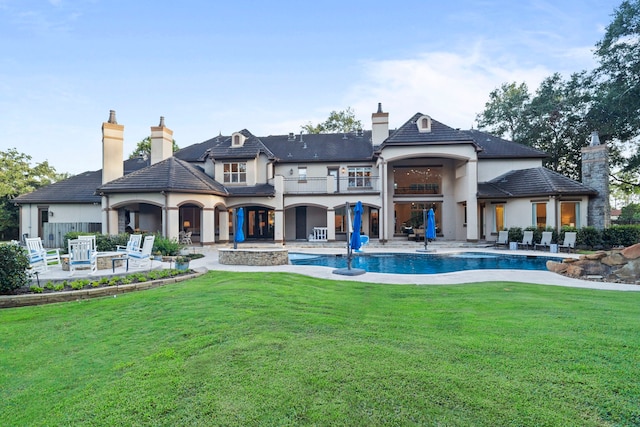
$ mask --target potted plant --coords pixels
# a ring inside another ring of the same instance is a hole
[[[185,270],[189,269],[189,263],[190,259],[187,257],[182,256],[178,256],[175,260],[175,268],[178,270]]]
[[[163,256],[162,252],[158,250],[159,251],[155,251],[153,255],[153,259],[157,261],[162,261],[163,257]]]

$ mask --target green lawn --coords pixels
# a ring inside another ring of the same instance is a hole
[[[603,426],[640,425],[640,294],[505,283],[440,286],[384,285],[329,281],[288,274],[257,274],[212,272],[197,279],[147,291],[100,299],[0,311],[0,418],[2,426],[103,425],[278,425],[311,425],[548,426]]]

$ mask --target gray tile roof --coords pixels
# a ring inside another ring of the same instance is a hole
[[[437,121],[431,118],[431,132],[420,132],[415,122],[425,114],[417,113],[400,127],[391,133],[391,135],[380,145],[379,149],[392,145],[413,145],[436,144],[448,143],[449,144],[475,144],[474,140],[467,132],[452,128]]]
[[[57,182],[45,187],[38,189],[31,193],[19,196],[14,201],[21,204],[34,203],[101,203],[101,197],[95,193],[96,189],[102,184],[102,170],[84,172],[73,176],[65,180]],[[149,159],[134,158],[124,161],[124,171],[126,175],[149,165]]]
[[[97,192],[112,193],[147,192],[160,192],[160,191],[226,195],[228,194],[224,186],[217,182],[207,175],[199,168],[187,162],[174,157],[170,157],[162,161],[148,167],[129,174],[98,187]]]
[[[275,196],[275,186],[268,184],[261,184],[254,186],[228,186],[227,189],[229,196],[240,197],[265,196]]]
[[[372,161],[373,157],[373,149],[371,141],[371,131],[364,131],[361,136],[351,133],[323,134],[312,134],[294,135],[292,139],[287,135],[281,135],[261,137],[262,142],[273,152],[279,163],[293,163],[335,162],[339,161],[354,162]]]
[[[544,158],[548,157],[547,153],[524,145],[500,138],[482,131],[476,130],[465,131],[483,150],[477,153],[479,158],[524,158],[528,157],[533,158]]]
[[[252,134],[248,130],[244,129],[238,133],[240,133],[247,138],[241,147],[232,147],[231,136],[224,136],[220,135],[207,141],[189,146],[174,153],[174,156],[182,160],[193,162],[204,161],[206,154],[214,159],[252,159],[257,157],[261,154],[265,154],[269,159],[274,157],[273,153],[264,145],[260,139]]]
[[[483,198],[505,198],[526,197],[545,196],[552,195],[556,196],[579,195],[594,195],[598,193],[593,189],[558,173],[543,167],[510,171],[490,181],[478,184],[478,197]]]

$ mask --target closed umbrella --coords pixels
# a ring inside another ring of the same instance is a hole
[[[354,211],[353,232],[351,236],[351,249],[356,251],[360,249],[361,246],[360,231],[362,220],[363,208],[362,204],[359,200],[354,207]]]
[[[427,214],[427,225],[425,239],[432,239],[432,240],[436,238],[435,217],[435,212],[434,214],[433,208],[430,208]]]
[[[236,214],[236,225],[234,231],[234,250],[237,246],[237,242],[243,242],[245,239],[243,231],[244,215],[243,208],[238,208]]]

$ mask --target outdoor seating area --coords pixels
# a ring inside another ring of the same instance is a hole
[[[69,239],[67,246],[67,253],[61,253],[60,249],[45,249],[41,238],[32,238],[24,237],[22,242],[13,242],[26,248],[29,258],[29,269],[40,277],[45,276],[60,276],[64,274],[68,276],[87,275],[97,275],[102,271],[114,274],[121,271],[128,272],[130,267],[138,269],[151,269],[153,265],[153,258],[151,254],[155,240],[155,236],[147,236],[143,239],[142,234],[131,234],[126,246],[117,246],[117,251],[107,251],[99,252],[96,247],[96,235],[82,235],[75,239]]]
[[[506,230],[500,230],[494,244],[494,248],[503,248],[512,250],[525,249],[540,250],[555,253],[564,251],[568,252],[575,252],[576,240],[577,232],[570,232],[568,231],[564,233],[564,240],[560,243],[553,243],[553,231],[543,231],[539,241],[535,241],[533,230],[524,230],[521,241],[510,241],[508,231]]]

